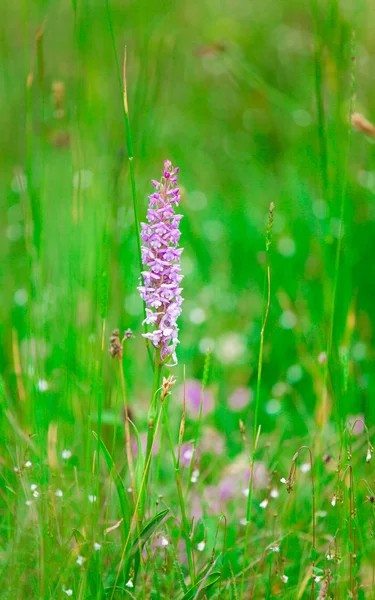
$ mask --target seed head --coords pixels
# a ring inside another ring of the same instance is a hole
[[[110,338],[110,344],[109,351],[112,357],[113,358],[117,357],[121,360],[122,354],[122,345],[120,340],[119,329],[114,329]]]
[[[266,250],[268,253],[271,243],[272,237],[272,233],[274,217],[274,212],[275,206],[273,202],[271,202],[269,208],[269,212],[267,229],[266,234]]]

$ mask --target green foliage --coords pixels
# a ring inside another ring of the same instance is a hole
[[[0,574],[2,599],[75,599],[250,598],[322,598],[325,585],[328,598],[371,598],[374,576],[374,495],[373,485],[375,277],[373,254],[375,210],[374,137],[349,126],[354,111],[375,122],[372,63],[375,51],[371,7],[364,2],[284,2],[207,0],[203,2],[50,1],[46,2],[3,2],[0,77],[0,228]],[[177,377],[161,410],[159,372],[155,376],[152,410],[153,356],[142,337],[143,306],[136,289],[140,274],[139,225],[146,213],[147,197],[166,157],[180,167],[184,287],[177,366],[160,373]],[[121,363],[107,352],[110,333],[131,328],[135,337],[124,340]],[[123,401],[129,409],[130,448],[135,466],[133,490],[126,445]],[[144,476],[148,415],[155,431],[149,472]],[[128,114],[124,109],[122,66],[126,45]]]

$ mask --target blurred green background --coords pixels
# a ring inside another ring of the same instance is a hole
[[[84,420],[88,410],[94,420],[98,393],[102,395],[103,414],[110,418],[116,404],[113,369],[106,347],[111,329],[131,327],[137,339],[127,341],[124,356],[130,404],[138,422],[145,422],[151,372],[141,334],[142,306],[137,290],[139,270],[125,135],[121,79],[124,46],[128,53],[127,78],[139,217],[144,220],[152,178],[158,179],[165,157],[180,167],[184,290],[177,377],[201,378],[206,350],[212,348],[210,387],[216,401],[211,421],[225,436],[231,456],[241,449],[238,417],[247,419],[249,407],[233,412],[228,401],[235,389],[255,386],[265,264],[265,232],[270,201],[276,203],[271,263],[271,303],[266,332],[260,418],[264,429],[273,430],[280,424],[282,438],[305,433],[318,416],[324,377],[323,355],[327,345],[342,195],[346,196],[331,362],[330,397],[341,402],[340,415],[365,413],[370,424],[373,419],[374,370],[372,333],[374,322],[374,141],[353,131],[348,159],[348,114],[352,98],[358,111],[375,118],[373,56],[375,51],[370,2],[319,2],[315,35],[312,3],[266,1],[136,2],[75,1],[2,3],[0,94],[1,159],[0,278],[0,365],[7,401],[27,431],[45,430],[56,419],[79,444],[79,432],[70,427],[79,416]],[[322,83],[326,127],[327,171],[323,173],[315,92],[316,76]],[[103,317],[105,348],[102,352]],[[314,52],[319,57],[317,73]]]

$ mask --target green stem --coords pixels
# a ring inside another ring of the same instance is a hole
[[[174,451],[174,446],[170,428],[167,411],[166,400],[162,406],[164,421],[170,446],[174,469],[175,471],[175,477],[182,520],[182,534],[185,540],[188,559],[190,576],[192,585],[195,585],[195,574],[192,543],[189,534],[190,526],[186,515],[186,511],[179,467]]]
[[[259,410],[260,402],[261,382],[263,358],[264,332],[268,314],[270,302],[270,268],[268,264],[265,275],[263,291],[263,304],[262,327],[260,335],[260,340],[258,360],[256,397],[253,427],[252,446],[252,452],[250,470],[250,476],[248,490],[248,495],[246,515],[246,522],[244,559],[244,568],[248,560],[248,552],[251,514],[255,457],[258,433]],[[242,573],[240,596],[242,600],[244,591],[245,568]]]
[[[125,126],[127,154],[129,163],[129,168],[131,185],[133,208],[137,246],[137,250],[140,272],[141,273],[143,269],[141,249],[139,225],[137,205],[135,174],[132,137],[130,123],[127,96],[126,73],[126,46],[125,48],[123,74],[123,80],[121,76],[120,65],[116,45],[111,13],[109,4],[109,0],[105,0],[108,20],[116,66],[118,80],[120,89],[123,94],[123,111]],[[153,361],[151,348],[148,340],[146,338],[146,347],[151,365],[153,366]],[[143,307],[144,319],[146,319],[146,305],[143,300]],[[147,332],[147,326],[145,322],[144,327],[145,334]]]
[[[144,486],[146,490],[150,468],[152,447],[154,442],[155,432],[155,421],[157,414],[157,398],[160,387],[160,382],[162,366],[160,360],[160,349],[156,349],[155,353],[154,374],[152,394],[148,416],[148,428],[147,443],[145,463]]]

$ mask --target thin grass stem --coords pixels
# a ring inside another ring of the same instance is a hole
[[[246,521],[245,542],[244,559],[245,565],[248,558],[248,553],[251,513],[253,489],[253,485],[255,461],[256,448],[259,435],[258,427],[260,400],[263,357],[264,337],[264,333],[268,315],[270,303],[270,267],[268,264],[265,276],[263,295],[264,315],[263,315],[259,349],[257,375],[257,381],[255,405],[253,426],[252,445],[252,451],[250,469],[250,475],[248,489],[248,496],[246,512]],[[241,579],[240,598],[242,600],[244,591],[244,571]]]
[[[167,409],[167,400],[163,402],[162,406],[164,422],[170,446],[171,453],[175,474],[175,478],[182,519],[182,531],[186,546],[191,582],[194,586],[195,580],[195,574],[192,545],[189,533],[190,526],[187,518],[184,498],[178,461],[175,455],[173,441],[169,421]]]

